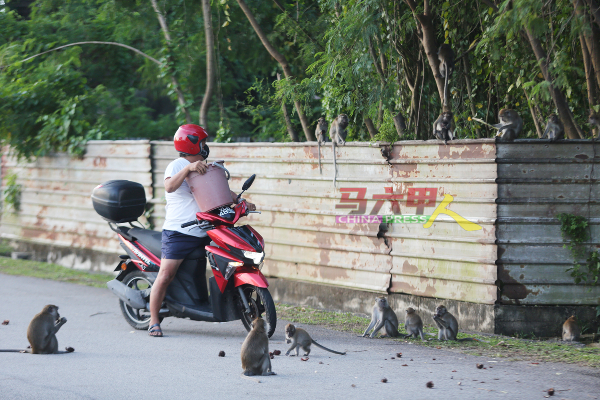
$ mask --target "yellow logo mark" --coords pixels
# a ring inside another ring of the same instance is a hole
[[[453,201],[453,197],[447,193],[444,197],[444,199],[434,211],[430,217],[427,223],[422,226],[425,228],[429,228],[435,220],[439,214],[444,214],[449,216],[455,220],[461,227],[467,231],[474,231],[483,229],[481,226],[466,219],[455,212],[446,209],[447,206]]]

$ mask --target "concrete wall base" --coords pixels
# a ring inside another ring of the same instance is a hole
[[[439,304],[444,304],[458,320],[461,331],[500,334],[509,336],[516,335],[530,337],[556,337],[562,335],[562,325],[569,316],[576,315],[582,328],[587,328],[584,333],[595,333],[599,325],[595,307],[589,306],[526,306],[477,304],[453,300],[429,298],[400,294],[392,294],[387,296],[390,304],[397,314],[401,325],[404,320],[404,310],[409,307],[414,308],[421,317],[425,325],[435,325],[431,315]],[[283,279],[269,278],[269,289],[275,301],[335,311],[349,312],[370,315],[376,297],[384,294]]]

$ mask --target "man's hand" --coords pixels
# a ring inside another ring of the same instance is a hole
[[[249,211],[256,211],[256,207],[255,204],[248,202],[246,202],[246,204],[248,208]]]
[[[206,173],[207,169],[207,164],[203,162],[205,161],[195,161],[197,162],[190,163],[188,166],[188,172],[196,172],[202,175]]]

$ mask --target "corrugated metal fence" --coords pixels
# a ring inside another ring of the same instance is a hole
[[[267,258],[263,272],[270,276],[382,293],[388,292],[449,299],[492,305],[498,300],[498,283],[504,282],[502,300],[513,301],[511,290],[530,293],[531,275],[516,276],[509,268],[519,268],[528,251],[521,252],[521,258],[512,255],[513,229],[522,216],[530,218],[522,224],[524,242],[534,240],[531,219],[545,218],[555,224],[550,202],[544,215],[529,213],[526,205],[519,214],[503,202],[517,185],[526,192],[514,197],[531,199],[540,197],[533,181],[526,184],[502,181],[510,170],[520,171],[518,164],[531,157],[531,144],[500,145],[498,149],[492,140],[456,140],[446,146],[436,141],[401,141],[391,148],[367,143],[350,143],[336,149],[337,168],[334,168],[331,144],[321,147],[321,169],[318,162],[318,149],[315,143],[255,143],[231,144],[211,143],[211,160],[223,159],[232,176],[231,189],[238,192],[244,180],[252,174],[258,175],[255,183],[245,196],[263,212],[246,218],[265,238]],[[143,183],[154,206],[149,212],[150,220],[158,231],[164,219],[164,197],[163,174],[167,164],[177,156],[170,142],[126,141],[122,142],[92,141],[81,160],[59,155],[27,163],[3,156],[3,177],[15,172],[24,188],[21,213],[3,213],[0,233],[7,238],[108,253],[120,253],[118,243],[106,223],[93,210],[89,196],[94,186],[109,179],[127,179]],[[587,162],[564,163],[567,167],[535,167],[550,177],[568,180],[589,178],[593,157],[588,154]],[[563,272],[566,265],[557,266],[554,256],[533,261],[534,253],[530,251],[528,265],[549,266],[553,272],[559,267],[562,284],[545,290],[550,293],[568,283],[568,275]],[[567,264],[569,254],[555,230],[553,248]],[[582,194],[575,197],[597,211],[597,185],[590,200]],[[390,224],[374,222],[376,215],[396,215]],[[555,276],[537,273],[539,284],[550,285]],[[554,144],[556,155],[568,152],[572,144]],[[595,292],[587,292],[579,304],[591,304]],[[546,304],[555,303],[555,298],[551,295],[536,298]],[[90,268],[84,261],[71,261],[71,266]],[[500,247],[500,266],[495,266],[498,258],[497,235]],[[93,267],[108,270],[112,264]],[[350,215],[341,221],[336,216]],[[497,234],[495,222],[500,217]],[[332,184],[335,172],[337,185]]]

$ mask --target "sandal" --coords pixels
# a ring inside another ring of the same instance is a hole
[[[163,337],[163,334],[159,323],[152,325],[148,328],[148,332],[149,336],[154,337]],[[155,334],[152,333],[157,333]]]

